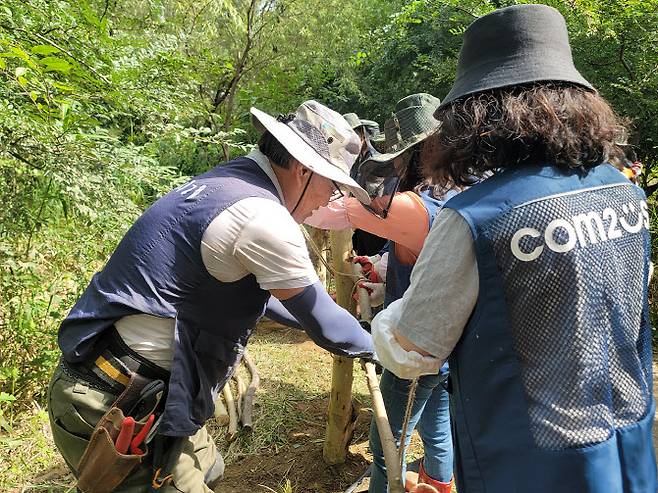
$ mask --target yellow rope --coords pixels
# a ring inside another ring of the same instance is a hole
[[[301,229],[307,241],[316,255],[320,260],[325,267],[334,277],[339,276],[343,276],[348,277],[359,280],[364,280],[363,276],[358,276],[352,273],[348,273],[340,271],[337,271],[331,266],[328,263],[324,258],[322,251],[312,239],[308,233],[305,227],[302,226]]]
[[[409,393],[405,413],[400,441],[399,454],[400,467],[403,468],[405,459],[406,437],[409,421],[410,421],[418,382],[418,376],[411,381],[409,388]],[[403,477],[402,479],[403,483],[405,482]]]

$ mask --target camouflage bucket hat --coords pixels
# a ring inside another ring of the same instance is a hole
[[[423,141],[429,136],[438,130],[440,124],[432,115],[441,102],[438,98],[426,93],[418,93],[407,96],[397,103],[392,117],[385,122],[384,131],[383,153],[374,156],[369,159],[378,162],[384,162],[392,160],[413,146]]]
[[[350,125],[355,130],[361,127],[364,127],[370,139],[374,139],[378,138],[380,134],[380,130],[379,125],[376,121],[364,119],[360,119],[356,113],[347,113],[343,115],[343,116]]]
[[[376,121],[364,119],[362,119],[361,124],[366,130],[371,140],[380,138],[381,133],[380,130],[379,125]]]
[[[352,128],[353,129],[355,129],[362,125],[361,121],[357,114],[355,113],[347,113],[343,115],[343,117]]]
[[[252,121],[255,127],[261,132],[268,131],[281,143],[292,156],[304,166],[319,175],[335,182],[342,188],[351,193],[360,201],[367,204],[371,201],[368,195],[350,176],[350,170],[359,154],[361,147],[360,139],[348,123],[340,114],[313,100],[309,100],[301,104],[291,119],[283,117],[276,118],[256,108],[251,107]]]
[[[360,165],[356,180],[362,188],[368,192],[372,201],[371,204],[364,204],[367,209],[382,218],[386,218],[392,204],[392,200],[399,187],[402,176],[405,172],[395,165],[394,159],[423,141],[439,129],[440,123],[434,119],[433,114],[440,103],[439,99],[427,93],[420,93],[405,97],[397,103],[394,114],[385,124],[385,144],[384,153],[371,156]],[[408,166],[408,161],[402,165]]]

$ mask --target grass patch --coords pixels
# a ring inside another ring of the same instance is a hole
[[[15,421],[15,425],[10,433],[4,433],[0,435],[0,491],[7,492],[55,492],[62,493],[75,491],[73,480],[67,469],[52,440],[47,411],[36,406],[31,413],[25,412]]]
[[[359,406],[363,407],[355,433],[347,464],[343,466],[328,467],[321,461],[328,397],[331,385],[332,356],[310,341],[304,333],[265,323],[255,333],[248,348],[261,377],[261,384],[256,395],[253,433],[241,431],[231,444],[225,440],[227,428],[218,426],[214,419],[210,419],[207,425],[227,463],[227,479],[217,487],[223,493],[250,491],[288,493],[307,491],[329,492],[340,491],[366,468],[366,453],[370,415],[367,411],[370,403],[364,372],[355,364],[353,394]],[[0,433],[0,492],[38,492],[67,493],[75,491],[75,483],[53,443],[46,411],[37,407],[32,411],[15,416],[12,431]],[[242,366],[239,371],[248,383],[248,373]]]

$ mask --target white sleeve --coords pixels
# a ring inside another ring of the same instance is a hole
[[[403,296],[404,301],[398,325],[393,329],[399,334],[407,338],[417,346],[442,360],[446,360],[461,336],[477,300],[479,289],[479,281],[474,242],[469,226],[460,214],[450,209],[442,209],[439,213],[421,251],[411,275],[411,284]]]
[[[215,277],[224,282],[231,282],[239,279],[250,273],[254,274],[261,288],[268,290],[303,287],[313,284],[319,280],[310,259],[306,244],[299,225],[295,222],[285,207],[270,200],[261,198],[247,198],[234,204],[218,215],[209,226],[204,234],[202,242],[202,256],[208,271]]]

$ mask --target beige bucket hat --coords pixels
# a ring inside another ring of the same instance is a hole
[[[361,203],[370,204],[370,198],[365,190],[358,185],[350,176],[350,169],[359,155],[361,144],[360,140],[347,121],[338,113],[313,100],[309,100],[301,104],[291,120],[282,117],[276,118],[254,107],[250,109],[253,124],[260,132],[269,131],[286,149],[290,154],[304,166],[317,174],[335,182],[345,190],[351,192]]]

